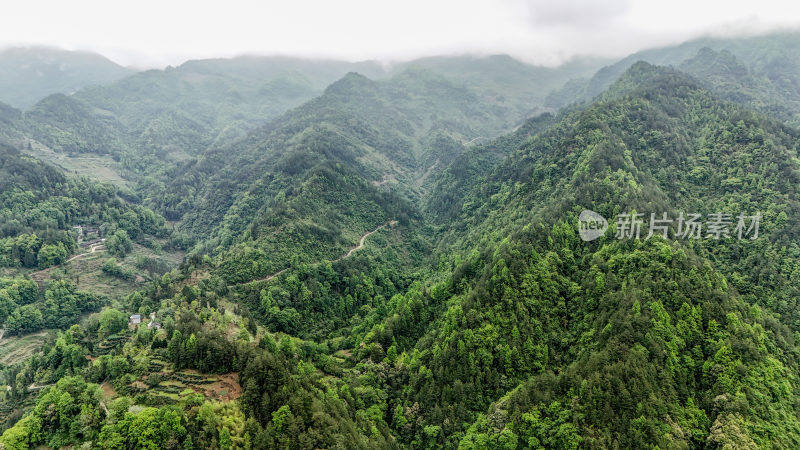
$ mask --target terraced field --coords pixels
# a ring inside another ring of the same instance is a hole
[[[34,333],[20,336],[4,336],[0,341],[0,363],[4,366],[8,366],[24,360],[40,350],[42,345],[47,339],[48,333],[55,333],[49,329]]]
[[[157,405],[171,404],[177,402],[180,398],[182,393],[188,389],[197,393],[203,394],[206,398],[226,402],[236,400],[241,394],[241,388],[238,382],[238,373],[230,373],[217,375],[213,374],[203,374],[194,370],[172,371],[167,368],[169,363],[153,358],[150,362],[148,380],[155,376],[158,383],[151,386],[141,380],[136,381],[130,385],[132,392],[146,398],[147,403]]]

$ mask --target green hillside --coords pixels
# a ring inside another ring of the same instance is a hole
[[[796,215],[796,131],[721,101],[678,72],[637,63],[597,102],[582,111],[571,113],[512,153],[464,203],[478,206],[462,213],[469,229],[449,277],[431,288],[427,311],[409,311],[376,324],[363,338],[367,349],[396,347],[392,354],[404,354],[394,366],[404,381],[397,401],[389,407],[408,442],[475,448],[494,445],[565,447],[725,446],[796,446],[797,416],[791,399],[798,388],[792,274],[796,265],[791,218]],[[727,211],[764,214],[759,240],[614,239],[616,214],[633,211],[666,213],[675,218],[680,211],[706,213]],[[578,238],[574,223],[581,209],[599,211],[612,225],[605,238],[587,244]]]
[[[87,52],[69,51],[45,47],[12,47],[0,50],[0,102],[6,103],[20,109],[27,109],[46,96],[57,93],[70,94],[88,86],[112,83],[135,72],[122,67],[100,55]]]
[[[587,101],[593,99],[608,87],[631,66],[638,61],[645,61],[653,64],[673,66],[697,78],[717,95],[765,113],[798,127],[800,93],[798,75],[799,40],[797,32],[784,32],[744,38],[704,38],[693,40],[677,46],[642,51],[629,56],[614,64],[604,67],[591,77],[570,80],[565,87],[550,94],[545,104],[552,107],[561,107],[574,102]]]
[[[591,74],[599,60],[579,60],[557,69],[535,68],[506,57],[439,57],[392,65],[252,57],[197,61],[65,95],[51,95],[24,111],[0,105],[0,196],[0,383],[0,442],[7,448],[419,449],[638,448],[800,448],[800,191],[794,34],[741,39],[706,39],[633,55],[561,90],[566,78]],[[114,185],[79,176],[78,164],[102,164],[127,181]]]

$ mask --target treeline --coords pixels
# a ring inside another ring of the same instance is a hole
[[[80,315],[86,312],[96,310],[108,303],[108,299],[99,295],[76,290],[75,286],[64,280],[49,282],[42,296],[39,292],[38,287],[33,281],[22,279],[0,279],[0,321],[8,334],[21,334],[40,330],[44,328],[54,328],[63,329],[78,321]]]

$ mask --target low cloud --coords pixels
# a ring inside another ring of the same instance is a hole
[[[101,0],[87,0],[79,3],[50,0],[30,0],[6,4],[0,19],[0,46],[34,44],[97,51],[124,65],[143,67],[162,67],[167,64],[177,65],[189,58],[227,57],[245,53],[362,60],[402,60],[447,53],[508,54],[532,63],[556,65],[578,55],[619,57],[648,47],[673,44],[706,34],[736,34],[760,32],[800,25],[800,5],[778,0],[741,1],[651,0],[459,0],[384,2],[369,0],[342,0],[335,2],[306,0],[276,1],[230,0],[224,4],[181,0],[140,0],[121,11],[118,3]]]
[[[631,2],[627,0],[613,0],[602,2],[590,0],[562,0],[555,2],[547,0],[529,0],[524,2],[527,8],[531,24],[536,27],[588,27],[595,28],[608,26],[610,22],[615,22],[621,19],[631,8]]]

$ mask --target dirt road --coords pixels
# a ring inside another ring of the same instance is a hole
[[[398,222],[395,220],[391,220],[368,232],[361,236],[358,244],[350,249],[347,253],[332,261],[333,262],[338,262],[350,257],[354,252],[364,247],[366,239],[373,234],[388,226],[394,226]],[[249,284],[264,281],[268,281],[280,275],[290,269],[287,267],[277,272],[262,278],[245,282],[230,285],[227,287],[231,287]]]

